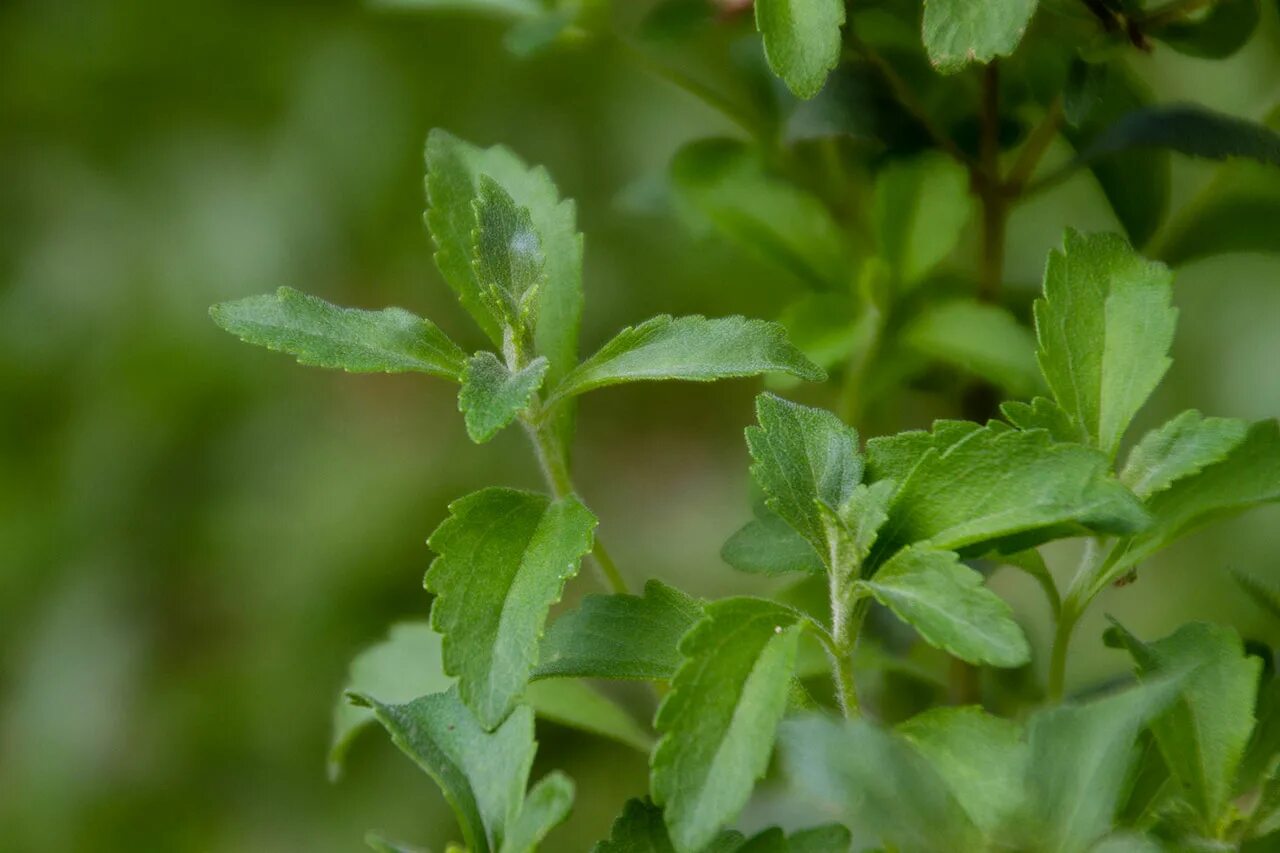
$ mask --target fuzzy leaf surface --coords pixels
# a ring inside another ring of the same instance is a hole
[[[476,443],[485,443],[514,421],[521,410],[529,406],[541,385],[549,366],[545,357],[539,357],[517,372],[512,372],[494,353],[483,351],[468,359],[462,377],[462,386],[459,393],[459,408],[463,413],[468,436]]]
[[[912,546],[900,551],[879,569],[870,580],[862,582],[875,598],[916,629],[927,642],[971,663],[1008,667],[1021,665],[1030,659],[1030,648],[1008,605],[985,585],[981,574],[962,564],[955,552]]]
[[[801,629],[796,611],[762,599],[730,598],[707,604],[703,618],[681,641],[680,650],[684,660],[656,716],[655,725],[662,736],[652,756],[650,785],[655,801],[664,807],[665,821],[677,852],[698,851],[712,841],[723,826],[737,816],[769,761],[777,726],[784,713]]]
[[[1139,498],[1145,499],[1168,488],[1178,480],[1197,474],[1205,467],[1220,462],[1245,439],[1249,424],[1239,419],[1204,417],[1196,410],[1188,410],[1147,434],[1130,452],[1120,478]]]
[[[487,175],[479,175],[478,194],[472,203],[476,224],[473,234],[472,263],[476,283],[507,325],[523,324],[532,308],[531,300],[535,298],[543,279],[545,260],[540,238],[528,209],[518,205],[500,184]]]
[[[633,327],[626,328],[569,374],[553,391],[553,398],[558,400],[600,388],[627,382],[666,380],[701,381],[753,376],[770,372],[783,372],[811,381],[825,380],[825,372],[811,362],[787,340],[784,328],[775,323],[736,316],[711,319],[696,315],[676,318],[660,315]]]
[[[554,501],[542,495],[502,488],[486,488],[451,503],[449,517],[432,534],[427,544],[439,555],[427,572],[425,586],[436,595],[431,614],[432,626],[444,637],[444,670],[459,679],[459,695],[487,729],[497,726],[515,705],[537,663],[538,646],[550,605],[559,599],[565,581],[576,574],[581,559],[592,547],[596,518],[574,497]]]
[[[1135,253],[1120,236],[1105,234],[1082,235],[1068,230],[1063,251],[1051,251],[1045,274],[1043,298],[1035,303],[1035,317],[1041,369],[1059,404],[1107,455],[1112,458],[1129,423],[1159,383],[1170,363],[1168,356],[1178,312],[1170,305],[1172,276],[1164,265],[1147,261]]]
[[[999,56],[1008,56],[1016,49],[1037,7],[1037,0],[984,0],[978,3],[971,0],[925,0],[923,21],[923,41],[931,62],[941,73],[955,73],[970,62],[987,63]]]
[[[246,342],[295,356],[299,364],[344,370],[353,373],[387,373],[420,372],[460,382],[466,355],[430,321],[397,307],[373,311],[340,307],[288,287],[280,287],[275,294],[253,296],[212,306],[209,313],[217,325]]]
[[[534,678],[577,677],[622,679],[667,680],[673,676],[682,660],[678,649],[681,638],[702,615],[702,606],[696,599],[659,581],[649,580],[642,596],[623,594],[586,596],[577,609],[567,612],[551,624],[542,643],[540,663],[534,673]]]
[[[1018,401],[1005,402],[1001,406],[1001,412],[1010,423],[1021,430],[1045,429],[1056,442],[1083,442],[1088,438],[1063,410],[1053,401],[1044,397],[1036,397],[1029,403]]]
[[[722,559],[733,568],[748,573],[775,575],[791,573],[822,574],[825,570],[824,562],[812,545],[786,521],[766,507],[761,507],[755,518],[737,531],[727,540],[720,553]]]

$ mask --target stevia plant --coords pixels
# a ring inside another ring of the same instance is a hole
[[[1280,249],[1280,138],[1266,127],[1195,105],[1156,105],[1125,57],[1153,49],[1224,58],[1249,40],[1263,14],[1257,0],[926,1],[758,0],[753,4],[669,0],[637,17],[599,3],[484,2],[476,6],[513,21],[507,45],[520,54],[593,39],[692,93],[741,127],[739,138],[695,140],[676,153],[666,180],[666,208],[744,248],[803,291],[775,320],[659,316],[622,330],[587,359],[578,359],[583,247],[572,202],[561,199],[549,175],[501,147],[482,149],[437,130],[427,139],[427,220],[440,272],[492,348],[468,355],[431,322],[400,309],[344,309],[290,289],[214,306],[214,321],[246,341],[291,354],[304,364],[362,372],[420,372],[455,383],[467,435],[479,444],[517,423],[546,482],[545,494],[489,486],[455,501],[427,543],[436,556],[425,576],[431,620],[401,624],[355,660],[338,709],[329,770],[336,776],[354,735],[376,721],[439,786],[456,816],[461,849],[476,853],[532,851],[571,810],[575,787],[559,770],[529,785],[539,718],[648,753],[647,796],[627,801],[597,851],[1110,851],[1266,849],[1280,841],[1280,687],[1267,648],[1245,643],[1233,628],[1197,622],[1146,640],[1114,622],[1103,640],[1133,659],[1133,680],[1065,694],[1074,632],[1094,600],[1148,572],[1148,559],[1207,523],[1280,499],[1280,425],[1184,412],[1139,436],[1131,426],[1172,363],[1174,267],[1219,252]],[[578,396],[632,381],[736,379],[765,376],[745,438],[756,494],[751,517],[721,552],[733,569],[774,578],[773,595],[701,600],[655,578],[631,590],[574,483],[571,449]],[[1005,286],[1006,224],[1021,204],[1082,173],[1093,179],[1124,234],[1068,232],[1046,262],[1041,296],[1031,305]],[[1033,649],[1014,610],[985,581],[1002,566],[1025,573],[1042,588],[1053,624],[1047,650]],[[1195,199],[1170,217],[1170,152],[1227,161]],[[763,777],[791,820],[748,836],[735,829]],[[899,433],[898,402],[924,389],[959,417]],[[1238,577],[1260,606],[1280,614],[1280,599],[1257,572]],[[601,689],[610,679],[649,683],[651,696]],[[586,560],[603,595],[575,578]],[[374,849],[412,849],[371,834]],[[574,605],[548,618],[567,590]]]

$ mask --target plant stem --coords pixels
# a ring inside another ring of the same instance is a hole
[[[862,599],[850,602],[846,593],[840,591],[838,581],[833,578],[831,585],[832,611],[832,631],[825,644],[831,663],[834,684],[843,715],[850,719],[860,716],[861,712],[854,675],[853,660],[862,624],[869,609],[869,601]]]
[[[1008,200],[1000,177],[999,162],[999,65],[995,60],[985,67],[983,74],[981,124],[981,163],[974,176],[976,186],[982,206],[982,256],[979,298],[986,302],[998,303],[1003,279]]]
[[[1030,179],[1057,133],[1061,125],[1063,116],[1063,101],[1060,95],[1053,99],[1041,120],[1031,131],[1006,179],[1006,192],[1011,196],[1017,196]]]
[[[1075,625],[1091,599],[1088,587],[1090,578],[1105,556],[1102,538],[1093,537],[1086,540],[1077,571],[1058,615],[1051,655],[1048,685],[1048,694],[1051,701],[1060,701],[1063,695],[1068,651]]]

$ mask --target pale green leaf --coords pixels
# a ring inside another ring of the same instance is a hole
[[[556,401],[596,389],[627,382],[666,380],[705,381],[752,376],[770,372],[784,372],[813,382],[825,379],[825,372],[811,362],[788,341],[782,327],[775,323],[736,316],[711,319],[696,315],[676,318],[660,315],[633,327],[627,327],[570,373],[552,392],[552,399]]]
[[[1027,756],[1020,726],[1014,722],[990,715],[978,707],[936,707],[916,716],[897,726],[897,731],[928,761],[974,824],[989,838],[999,838],[1004,834],[1022,798]]]
[[[1198,473],[1205,467],[1222,461],[1246,436],[1249,424],[1237,419],[1205,417],[1195,410],[1187,410],[1160,427],[1149,432],[1130,452],[1120,478],[1135,494],[1144,499],[1171,486],[1176,481]]]
[[[532,682],[528,687],[523,700],[533,707],[539,719],[610,739],[646,753],[653,747],[653,739],[650,733],[616,702],[585,682],[571,679],[555,679]]]
[[[729,598],[706,605],[704,618],[684,637],[679,648],[684,659],[654,721],[662,736],[652,756],[650,787],[656,802],[664,807],[666,823],[677,851],[697,851],[712,841],[723,826],[736,817],[768,764],[778,723],[784,714],[800,629],[796,612],[764,599]]]
[[[780,729],[780,755],[787,775],[812,804],[855,828],[863,844],[879,842],[885,849],[930,853],[942,853],[983,849],[981,836],[938,773],[905,739],[864,720],[840,721],[821,716],[785,720]]]
[[[931,303],[907,325],[901,334],[905,343],[924,355],[940,360],[987,380],[1015,396],[1027,396],[1040,387],[1041,381],[1035,355],[1036,344],[1033,333],[1004,308],[967,299],[957,299]]]
[[[483,351],[468,359],[462,377],[462,386],[459,393],[459,408],[463,413],[468,436],[476,443],[485,443],[515,420],[520,411],[529,406],[541,385],[549,366],[545,357],[539,357],[514,374],[494,353]]]
[[[382,372],[388,373],[421,372],[460,382],[465,354],[431,322],[396,307],[373,311],[339,307],[287,287],[280,287],[274,295],[253,296],[212,306],[209,313],[217,325],[247,342],[295,356],[302,365],[341,369],[355,373]]]
[[[535,306],[534,300],[544,279],[545,258],[540,239],[528,209],[518,205],[500,184],[487,175],[481,174],[478,181],[478,193],[472,202],[475,225],[471,258],[475,280],[483,296],[488,299],[506,325],[517,327],[526,325]]]
[[[431,853],[425,848],[392,840],[377,832],[371,831],[364,836],[365,845],[377,853]]]
[[[1029,403],[1018,401],[1009,401],[1001,404],[1001,412],[1010,423],[1021,430],[1042,429],[1047,430],[1053,439],[1060,442],[1087,442],[1087,437],[1063,410],[1052,400],[1042,397],[1036,397]]]
[[[794,573],[822,574],[825,570],[823,559],[809,542],[787,522],[766,507],[760,506],[755,518],[733,534],[721,549],[720,556],[728,565],[742,572],[772,575]]]
[[[823,292],[810,292],[788,305],[778,317],[778,321],[786,330],[789,339],[809,359],[823,369],[828,370],[846,362],[865,334],[860,330],[867,322],[865,312],[860,323],[857,305],[850,294]],[[766,387],[779,390],[798,384],[798,380],[786,375],[775,374],[767,378]]]
[[[565,581],[577,573],[580,560],[591,549],[596,518],[574,497],[553,501],[542,495],[501,488],[486,488],[451,503],[449,517],[431,535],[428,544],[439,555],[427,572],[425,586],[436,595],[431,614],[432,625],[444,638],[443,658],[446,672],[458,677],[460,696],[488,729],[498,725],[514,707],[537,663],[538,646],[550,605],[559,599]]]
[[[1162,378],[1169,365],[1168,355],[1178,312],[1170,306],[1172,274],[1163,265],[1144,260],[1117,235],[1101,234],[1084,235],[1068,230],[1063,251],[1051,251],[1044,279],[1044,297],[1035,304],[1039,364],[1059,404],[1107,455],[1113,458],[1127,426]]]
[[[1007,667],[1018,666],[1030,660],[1030,648],[1008,605],[985,585],[981,574],[961,563],[954,552],[913,545],[901,550],[878,570],[870,580],[860,582],[875,598],[916,629],[927,642],[971,663]]]
[[[1116,622],[1114,634],[1134,658],[1140,680],[1182,675],[1179,697],[1151,726],[1171,775],[1180,782],[1185,796],[1200,818],[1200,830],[1211,837],[1226,818],[1238,768],[1254,726],[1254,710],[1261,660],[1247,655],[1239,635],[1231,628],[1203,623],[1185,624],[1170,636],[1150,644],[1143,643]]]
[[[771,68],[797,97],[807,99],[817,94],[839,61],[842,43],[840,29],[845,19],[844,0],[757,0],[755,7],[756,25],[762,36],[766,58]]]
[[[592,853],[676,853],[663,818],[662,810],[647,800],[632,799],[627,801],[622,812],[612,825],[609,839],[598,843],[593,848]],[[698,853],[736,853],[743,842],[743,836],[735,831],[727,830],[720,833]]]
[[[1037,0],[924,0],[923,41],[931,62],[941,73],[954,73],[970,62],[987,63],[998,57],[1011,55],[1021,40],[1037,8]]]
[[[750,473],[766,497],[766,505],[804,537],[823,559],[829,559],[828,541],[819,502],[838,508],[850,497],[861,480],[863,468],[857,433],[828,411],[796,404],[766,392],[756,398],[757,426],[747,427],[746,437],[753,461]]]
[[[350,694],[352,699],[371,708],[379,722],[386,728],[394,743],[437,783],[455,813],[468,847],[477,853],[502,850],[505,837],[520,811],[535,750],[533,712],[526,706],[518,707],[496,731],[488,732],[459,699],[455,688],[447,692],[424,696],[405,704],[385,704],[365,694]]]
[[[530,789],[516,818],[510,826],[502,843],[501,853],[531,853],[543,840],[548,832],[566,818],[572,806],[575,792],[573,782],[561,772],[553,771],[540,780]]]
[[[1101,453],[1079,445],[1053,442],[1046,431],[1000,432],[990,426],[965,430],[946,424],[934,430],[934,446],[925,449],[895,496],[874,553],[885,557],[894,547],[925,541],[938,548],[959,549],[964,553],[981,554],[995,546],[1004,551],[1019,550],[1052,539],[1088,531],[1131,534],[1149,521],[1137,498],[1109,474],[1107,460]],[[892,440],[881,443],[880,450],[895,448]],[[909,441],[925,448],[925,439],[914,437]],[[873,461],[877,453],[874,440],[869,448]]]
[[[566,613],[551,624],[542,643],[540,662],[534,673],[534,678],[577,677],[666,680],[673,676],[681,660],[678,647],[681,638],[701,616],[702,608],[699,602],[681,591],[655,580],[646,583],[643,596],[622,594],[586,596],[578,608]]]
[[[877,174],[872,215],[880,254],[888,264],[896,280],[907,286],[914,286],[950,254],[957,244],[975,208],[967,169],[945,155],[935,152],[904,160],[894,160]]]

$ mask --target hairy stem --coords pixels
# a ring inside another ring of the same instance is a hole
[[[862,715],[854,676],[853,659],[862,625],[869,608],[869,602],[865,599],[850,600],[848,590],[842,590],[841,585],[833,576],[831,583],[832,629],[825,642],[832,669],[832,674],[837,696],[843,715],[850,719]]]

